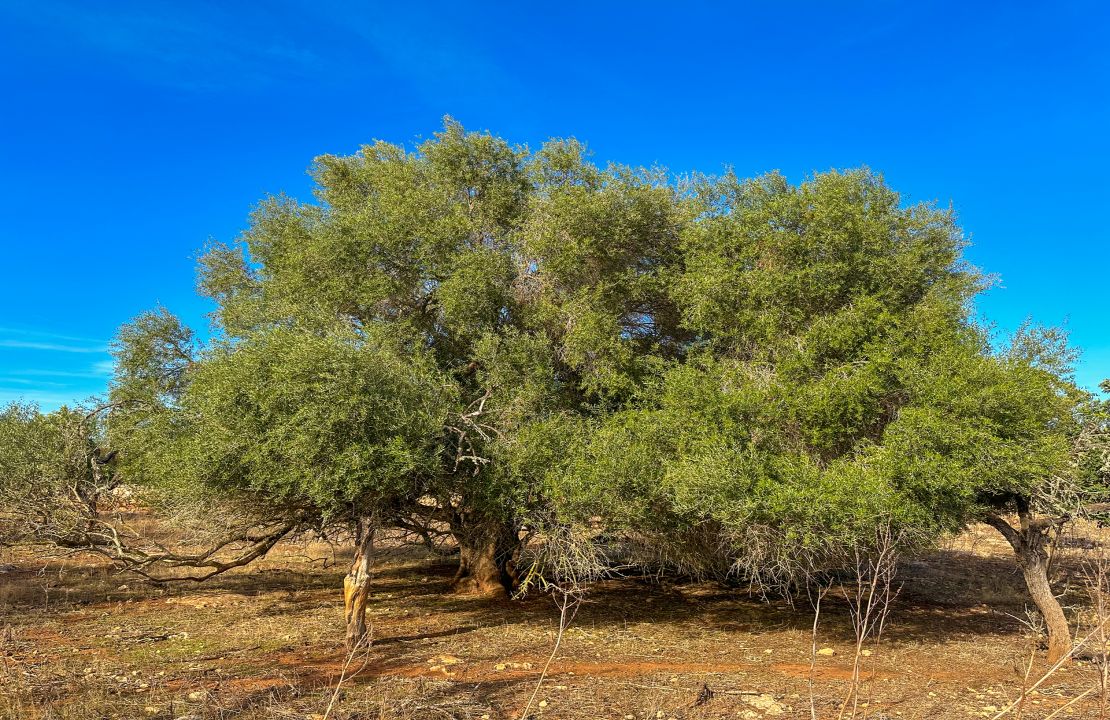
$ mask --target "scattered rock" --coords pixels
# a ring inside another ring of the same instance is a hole
[[[191,692],[186,697],[191,701],[199,701],[204,700],[207,694],[204,690]]]
[[[435,672],[442,672],[445,676],[450,677],[455,677],[456,673],[447,669],[447,666],[438,664],[430,666],[430,671]]]
[[[784,714],[785,711],[782,705],[775,701],[773,696],[766,694],[762,694],[757,696],[745,696],[742,698],[743,702],[762,711],[767,716],[778,716]]]
[[[821,649],[817,651],[817,655],[822,656],[832,656],[836,654],[834,649],[826,647]]]

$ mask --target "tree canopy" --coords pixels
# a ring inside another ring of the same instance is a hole
[[[969,304],[987,281],[963,260],[964,237],[952,212],[927,203],[908,204],[870,169],[820,173],[794,186],[777,172],[746,181],[735,176],[675,178],[663,170],[595,165],[576,140],[553,140],[534,152],[448,121],[442,133],[412,149],[379,141],[348,157],[324,155],[313,164],[314,203],[277,195],[259,203],[240,242],[211,245],[200,260],[200,290],[215,303],[211,340],[203,344],[164,309],[147,313],[122,328],[115,346],[117,369],[108,402],[75,426],[69,411],[47,417],[13,406],[1,419],[4,446],[33,448],[4,454],[8,486],[26,488],[44,474],[65,485],[81,474],[112,477],[162,496],[224,498],[245,508],[254,529],[239,536],[246,562],[289,533],[351,527],[360,550],[348,578],[348,622],[365,590],[367,555],[375,528],[398,528],[434,545],[443,536],[459,553],[458,586],[472,591],[517,585],[524,550],[553,537],[581,536],[604,560],[604,537],[628,540],[644,558],[692,571],[787,584],[835,565],[885,527],[909,545],[924,545],[979,518],[992,523],[1024,554],[1003,514],[1039,512],[1061,520],[1097,497],[1106,480],[1105,456],[1091,449],[1105,427],[1105,411],[1069,379],[1070,349],[1051,331],[1024,330],[1004,349],[973,319]],[[147,569],[160,560],[187,566],[190,556],[144,553],[129,557]],[[67,466],[72,439],[58,428],[81,426],[82,455]]]

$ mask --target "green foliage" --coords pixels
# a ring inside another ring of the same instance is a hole
[[[686,269],[674,288],[688,325],[723,345],[748,352],[769,354],[781,348],[816,320],[868,300],[872,314],[884,310],[894,314],[912,307],[934,292],[962,299],[977,285],[977,278],[957,265],[964,242],[951,214],[922,204],[902,209],[899,196],[868,170],[829,172],[795,187],[775,173],[750,182],[728,177],[705,191],[711,212],[685,234]]]
[[[314,165],[315,204],[275,196],[260,203],[240,244],[212,246],[201,260],[201,288],[216,304],[217,341],[199,350],[188,333],[163,311],[145,315],[120,332],[113,399],[124,407],[113,427],[133,477],[215,490],[341,522],[373,511],[400,518],[432,506],[451,523],[535,528],[598,527],[640,538],[660,556],[692,558],[687,565],[784,575],[834,562],[885,525],[921,543],[1018,498],[1038,498],[1095,470],[1091,451],[1077,461],[1074,449],[1092,405],[1068,380],[1069,352],[1057,335],[1025,329],[1005,352],[994,352],[967,310],[985,280],[960,259],[965,241],[952,213],[927,204],[908,205],[869,169],[819,174],[796,186],[777,173],[744,182],[731,175],[679,183],[661,170],[595,166],[577,140],[552,140],[535,153],[448,121],[443,131],[412,151],[380,141],[349,157],[321,156]]]
[[[693,570],[727,566],[747,572],[789,575],[836,563],[888,524],[906,541],[926,542],[1017,496],[1032,497],[1051,477],[1067,474],[1076,395],[1066,377],[1067,354],[1020,333],[1011,351],[996,356],[968,318],[966,304],[983,280],[960,262],[963,239],[950,213],[922,205],[905,208],[879,178],[866,171],[822,174],[795,188],[776,175],[742,183],[730,177],[698,187],[700,204],[709,210],[681,233],[685,259],[669,275],[675,305],[691,338],[684,361],[663,361],[655,380],[641,384],[632,404],[600,419],[584,443],[549,474],[553,496],[575,498],[566,508],[580,521],[599,513],[610,527],[645,535]],[[707,533],[711,552],[691,557],[675,547]]]
[[[233,346],[217,347],[194,368],[188,389],[181,398],[181,410],[167,426],[151,428],[158,437],[145,437],[140,444],[150,449],[145,472],[159,476],[174,475],[189,483],[248,493],[270,504],[312,509],[326,517],[359,509],[368,511],[420,492],[419,477],[433,473],[440,452],[441,430],[449,400],[448,389],[429,362],[397,350],[387,342],[338,333],[322,336],[276,328]]]
[[[98,418],[67,407],[43,415],[36,407],[12,403],[0,411],[0,541],[8,542],[23,538],[69,543],[95,509],[98,497],[113,486],[112,468],[100,465],[98,443],[104,433]]]
[[[115,358],[114,399],[122,403],[172,404],[178,400],[187,383],[186,376],[196,352],[195,340],[192,332],[181,324],[179,320],[162,307],[142,314],[119,330],[112,349]]]
[[[681,259],[679,232],[695,211],[661,172],[594,167],[576,141],[553,141],[534,154],[448,121],[443,131],[412,152],[380,141],[349,157],[323,156],[314,163],[317,205],[275,196],[257,207],[241,246],[213,245],[201,260],[201,289],[218,304],[217,322],[224,341],[196,357],[185,373],[170,373],[188,388],[176,396],[143,380],[171,367],[145,347],[173,345],[157,338],[176,335],[161,316],[145,316],[120,338],[121,367],[154,367],[121,374],[114,396],[162,394],[160,406],[131,414],[135,449],[127,455],[135,476],[167,477],[304,504],[330,517],[357,514],[367,503],[399,507],[429,494],[458,518],[498,518],[513,523],[544,512],[542,474],[524,447],[561,422],[578,422],[629,398],[666,360],[683,354],[685,337],[668,291],[668,272]],[[407,366],[419,379],[399,375]]]

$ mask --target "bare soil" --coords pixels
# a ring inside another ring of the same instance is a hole
[[[0,549],[0,717],[38,719],[139,718],[205,720],[209,718],[447,719],[520,718],[554,644],[559,613],[548,596],[513,601],[450,594],[451,562],[410,548],[380,552],[369,609],[374,643],[367,654],[349,658],[343,647],[342,577],[345,557],[327,545],[286,544],[255,566],[199,584],[151,585],[86,557],[56,558],[29,547]],[[594,587],[567,631],[532,706],[530,717],[548,719],[837,718],[851,683],[855,643],[844,599],[833,592],[822,607],[815,656],[811,607],[764,599],[709,583],[623,579]],[[867,645],[857,717],[884,719],[993,717],[1047,670],[1038,650],[1026,680],[1026,668],[1040,638],[1027,624],[1027,600],[1008,547],[984,526],[925,556],[904,562],[900,571],[902,591],[881,642]],[[1032,694],[1021,710],[1022,718],[1098,718],[1098,691],[1066,705],[1096,684],[1099,671],[1093,661],[1070,661]],[[1101,533],[1089,528],[1078,546],[1101,546]],[[1081,587],[1064,596],[1073,613],[1080,612]],[[1058,562],[1063,571],[1077,561],[1076,549]]]

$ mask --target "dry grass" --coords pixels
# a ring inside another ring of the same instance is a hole
[[[16,567],[0,575],[0,717],[36,720],[75,718],[241,719],[322,717],[334,697],[330,719],[519,718],[551,652],[560,623],[547,597],[514,601],[456,597],[446,592],[453,567],[415,550],[387,551],[381,559],[369,610],[375,637],[368,666],[333,692],[346,661],[340,587],[344,557],[326,545],[284,545],[263,563],[201,585],[184,584],[161,588],[118,575],[89,558],[44,558],[30,548],[0,550],[0,564]],[[592,590],[565,633],[530,712],[534,718],[809,718],[813,618],[803,608],[764,602],[709,584],[652,584],[626,580],[606,582]],[[902,565],[903,592],[868,663],[860,718],[990,718],[1018,696],[1033,636],[1023,623],[1025,598],[1007,548],[983,530],[970,533],[942,550]],[[835,717],[851,681],[856,642],[846,604],[831,592],[822,605],[819,644],[836,652],[817,657],[812,679],[816,717]],[[1078,661],[1056,672],[1024,703],[1025,718],[1046,718],[1098,681],[1098,668]],[[1087,718],[1094,711],[1097,692],[1059,713],[1056,718]]]

